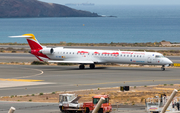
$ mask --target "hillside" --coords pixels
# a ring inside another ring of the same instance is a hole
[[[15,18],[24,17],[99,17],[99,15],[95,13],[93,13],[86,11],[79,10],[73,9],[63,5],[49,3],[41,2],[37,0],[0,0],[0,18],[12,18],[17,17]]]

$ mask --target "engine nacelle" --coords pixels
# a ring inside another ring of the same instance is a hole
[[[53,54],[54,51],[53,48],[44,48],[38,52],[40,52],[40,53],[48,55],[49,54]]]

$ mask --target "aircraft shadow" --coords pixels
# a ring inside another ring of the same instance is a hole
[[[75,70],[79,70],[77,71],[86,70],[114,70],[118,71],[116,70],[123,71],[157,71],[157,72],[162,70],[159,68],[142,68],[144,67],[140,68],[126,67],[96,67],[95,69],[91,69],[87,67],[88,68],[82,69],[77,68],[79,67],[71,66],[49,66],[47,67],[39,67],[39,69],[53,71],[60,71]],[[170,69],[166,69],[165,72],[168,71],[172,71]]]

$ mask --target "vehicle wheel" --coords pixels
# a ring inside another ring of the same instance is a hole
[[[86,108],[86,112],[84,113],[89,113],[90,112],[89,108]]]
[[[90,69],[94,69],[95,68],[95,64],[90,64]]]
[[[64,112],[64,109],[63,111],[62,106],[59,106],[61,112]]]
[[[98,112],[99,113],[103,113],[103,109],[101,107]]]

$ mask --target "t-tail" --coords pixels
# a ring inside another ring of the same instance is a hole
[[[37,40],[33,34],[23,34],[25,35],[15,36],[10,36],[10,38],[26,38],[29,45],[31,49],[30,53],[34,55],[41,61],[45,61],[49,60],[49,57],[45,54],[41,53],[45,50],[47,50],[47,48],[46,47],[41,45]],[[50,53],[54,51],[50,50]]]

